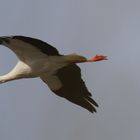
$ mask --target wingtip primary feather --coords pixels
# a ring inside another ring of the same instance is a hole
[[[86,109],[90,112],[92,113],[97,112],[95,107],[96,106],[97,108],[97,102],[96,105],[91,102],[91,101],[84,97],[76,97],[78,98],[74,97],[70,97],[68,98],[69,97],[65,98],[72,102]],[[95,105],[95,106],[94,106],[94,105]]]
[[[96,102],[95,100],[88,96],[85,98],[92,104],[97,107],[99,107],[99,106]]]
[[[85,101],[89,104],[91,105],[85,106],[87,110],[88,110],[92,113],[97,112],[95,107],[98,107],[98,105],[93,99],[88,96],[87,97],[83,97]]]

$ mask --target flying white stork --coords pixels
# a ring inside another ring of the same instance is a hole
[[[107,59],[107,57],[102,55],[97,55],[94,57],[90,59],[86,59],[85,57],[75,54],[65,55],[61,55],[57,50],[57,49],[45,42],[41,41],[41,40],[29,37],[21,36],[3,36],[5,37],[0,37],[0,44],[5,46],[12,50],[16,55],[19,59],[19,60],[16,65],[8,74],[1,76],[0,77],[0,83],[4,83],[13,80],[24,78],[29,78],[40,77],[48,86],[51,90],[53,92],[57,95],[65,98],[71,102],[76,104],[88,110],[92,113],[96,111],[95,107],[98,107],[98,104],[91,98],[91,94],[86,87],[84,82],[81,78],[81,73],[80,68],[74,63],[90,62],[94,62]]]

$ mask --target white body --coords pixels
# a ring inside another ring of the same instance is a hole
[[[35,48],[30,46],[31,45],[22,41],[18,41],[18,45],[16,40],[12,40],[11,39],[10,44],[6,44],[5,42],[5,46],[12,50],[16,54],[19,59],[16,66],[14,67],[12,71],[11,70],[8,74],[1,76],[0,77],[0,82],[2,83],[13,80],[23,78],[25,78],[40,77],[45,74],[47,76],[54,74],[58,69],[68,64],[66,61],[65,56],[47,56],[47,55],[42,53]]]

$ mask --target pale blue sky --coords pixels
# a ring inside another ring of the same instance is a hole
[[[0,85],[0,139],[3,140],[73,140],[138,140],[140,137],[139,129],[140,130],[140,74],[139,76],[140,68],[140,7],[140,1],[136,0],[62,0],[1,0],[0,9],[0,35],[22,35],[40,38],[41,39],[53,45],[63,54],[78,53],[90,58],[96,54],[101,54],[108,55],[109,59],[108,61],[103,61],[98,63],[80,64],[83,77],[89,89],[93,94],[94,99],[98,102],[99,106],[97,114],[92,114],[85,110],[53,94],[43,82],[39,78],[14,81]],[[0,71],[1,75],[8,72],[16,64],[17,58],[11,51],[0,45]]]

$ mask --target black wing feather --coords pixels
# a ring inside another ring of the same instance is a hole
[[[63,86],[58,90],[52,91],[59,96],[63,97],[72,102],[90,111],[91,112],[96,112],[96,110],[94,106],[98,107],[98,104],[91,98],[91,94],[86,87],[84,82],[81,77],[81,71],[79,67],[75,64],[71,64],[73,65],[69,65],[58,70],[58,72],[56,74],[57,76],[60,80]]]
[[[32,37],[18,36],[13,36],[13,39],[19,39],[20,40],[28,43],[31,44],[42,52],[48,55],[60,55],[56,48],[45,42],[39,39],[31,38]]]

